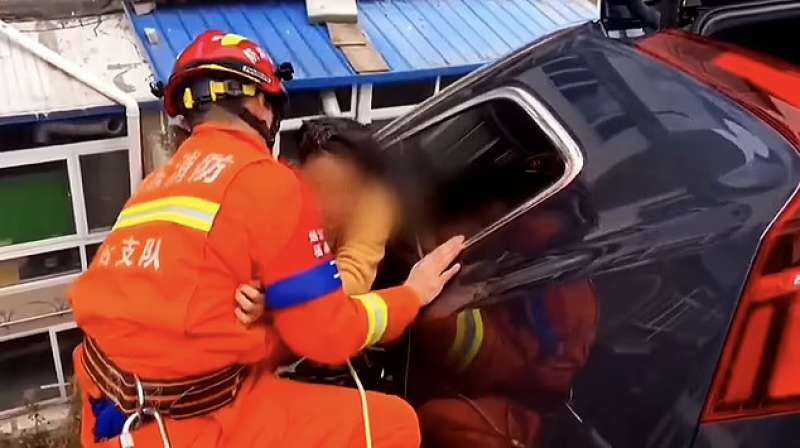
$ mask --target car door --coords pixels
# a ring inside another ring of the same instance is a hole
[[[462,260],[462,272],[433,305],[424,310],[411,335],[412,345],[408,395],[419,410],[426,446],[462,446],[466,443],[505,446],[512,440],[527,446],[541,437],[540,424],[542,417],[568,401],[572,380],[586,362],[597,324],[597,306],[590,281],[558,281],[559,274],[571,268],[568,258],[549,264],[545,253],[580,239],[596,221],[583,187],[575,180],[583,166],[583,155],[562,124],[528,91],[515,86],[501,86],[453,107],[388,141],[390,152],[401,155],[415,167],[411,182],[420,216],[414,236],[420,255],[457,233],[468,237]],[[575,263],[585,263],[588,254],[575,253]],[[473,433],[483,434],[476,440],[471,439]]]
[[[380,134],[392,154],[402,154],[414,169],[404,176],[421,210],[414,218],[417,257],[454,232],[469,236],[461,273],[438,300],[423,312],[411,335],[411,359],[406,394],[419,412],[425,446],[648,447],[691,446],[729,325],[761,236],[796,188],[800,165],[793,149],[772,129],[722,95],[648,57],[625,43],[607,38],[597,25],[585,25],[542,41],[462,81]]]

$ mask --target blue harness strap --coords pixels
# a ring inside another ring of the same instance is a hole
[[[120,435],[122,431],[126,417],[120,409],[108,398],[104,398],[99,400],[93,400],[91,403],[92,412],[96,419],[95,430],[95,441],[98,442],[116,437]]]
[[[525,309],[529,324],[531,324],[540,344],[540,347],[545,358],[549,358],[556,355],[558,351],[559,339],[550,317],[546,301],[546,294],[538,294],[532,298],[530,302],[526,303]]]

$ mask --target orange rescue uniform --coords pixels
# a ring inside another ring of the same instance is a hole
[[[590,349],[594,342],[598,316],[596,297],[590,282],[578,281],[550,289],[541,296],[501,303],[482,309],[467,309],[450,318],[419,322],[419,337],[428,366],[453,373],[444,380],[446,384],[432,384],[433,390],[442,389],[451,393],[426,401],[419,411],[425,447],[470,446],[532,446],[540,435],[541,423],[539,409],[551,407],[567,396],[575,376],[587,361]],[[449,397],[455,389],[461,396]]]
[[[79,326],[119,368],[145,379],[172,380],[195,377],[235,365],[256,365],[277,355],[279,336],[294,353],[320,363],[342,364],[364,347],[399,337],[421,308],[418,296],[405,286],[354,297],[345,296],[325,238],[314,197],[292,171],[272,159],[264,143],[254,135],[213,124],[199,125],[167,165],[148,176],[129,202],[86,273],[76,283],[69,296]],[[271,372],[254,368],[232,404],[204,416],[166,422],[174,446],[364,446],[360,400],[355,390],[291,382],[275,378]],[[368,396],[374,447],[419,446],[419,429],[413,409],[399,398],[369,392]],[[245,329],[233,314],[235,287],[255,280],[265,289],[272,320]],[[76,370],[84,396],[82,443],[89,447],[95,443],[91,401],[103,395],[85,372],[79,348],[76,354]],[[156,432],[152,423],[133,433],[146,446]]]

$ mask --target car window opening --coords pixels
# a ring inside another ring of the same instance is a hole
[[[497,222],[564,176],[566,165],[558,149],[521,105],[510,99],[500,98],[487,101],[466,109],[396,143],[390,150],[401,150],[403,156],[414,168],[413,172],[405,173],[406,181],[413,190],[414,206],[419,211],[415,225],[422,248],[426,252],[453,235],[462,234],[468,238],[474,237],[489,226]]]
[[[796,65],[800,65],[800,48],[796,43],[796,34],[800,21],[800,9],[796,8],[788,11],[783,9],[772,11],[765,8],[764,12],[743,10],[726,13],[720,13],[707,20],[700,32],[705,36],[780,59],[786,62]]]

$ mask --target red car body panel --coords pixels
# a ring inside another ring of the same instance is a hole
[[[687,74],[733,99],[776,129],[796,147],[800,149],[800,70],[793,65],[736,47],[677,30],[668,30],[640,40],[636,45],[645,53]]]

